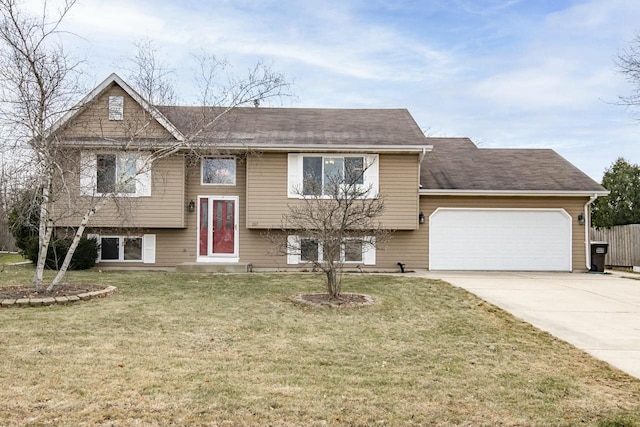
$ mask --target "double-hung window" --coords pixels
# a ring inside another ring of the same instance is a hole
[[[136,185],[135,178],[137,170],[137,160],[135,155],[131,154],[123,154],[119,155],[113,154],[104,154],[100,153],[96,155],[96,188],[98,193],[116,193],[132,194],[136,192]]]
[[[298,198],[309,196],[330,197],[340,193],[341,189],[354,185],[369,191],[368,197],[376,197],[378,193],[378,174],[377,155],[296,154],[292,153],[288,157],[288,171],[289,197]]]
[[[151,188],[151,168],[148,159],[149,153],[135,152],[82,152],[80,162],[80,189],[81,195],[100,195],[111,194],[132,197],[150,196]]]

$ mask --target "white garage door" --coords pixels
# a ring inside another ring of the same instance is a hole
[[[562,209],[467,209],[439,208],[429,217],[429,262],[431,270],[484,270],[571,271],[571,217]]]

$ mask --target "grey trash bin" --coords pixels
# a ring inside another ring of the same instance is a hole
[[[591,244],[591,267],[590,271],[595,272],[604,272],[605,266],[605,256],[608,251],[608,242],[602,242],[592,241]]]

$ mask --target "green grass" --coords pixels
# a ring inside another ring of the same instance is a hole
[[[345,278],[345,290],[372,294],[378,304],[360,309],[313,308],[290,302],[295,293],[321,291],[321,275],[260,274],[212,276],[138,272],[72,272],[68,278],[74,282],[118,285],[120,292],[107,298],[66,306],[0,310],[0,425],[211,426],[217,425],[336,426],[397,425],[640,426],[640,382],[457,288],[442,282],[400,277],[356,275]],[[15,266],[0,274],[0,286],[27,283],[33,271],[30,266]]]
[[[26,261],[26,260],[22,255],[11,253],[0,253],[0,264],[7,264],[21,262]]]

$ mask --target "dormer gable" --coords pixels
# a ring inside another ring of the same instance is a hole
[[[93,140],[102,138],[113,139],[150,138],[159,139],[184,140],[184,136],[159,110],[144,99],[115,73],[113,73],[85,97],[71,110],[51,128],[50,133],[55,135],[64,140]]]

